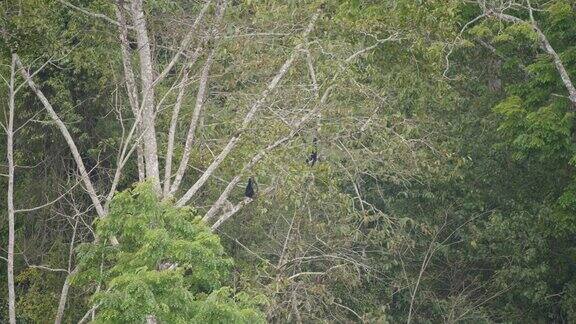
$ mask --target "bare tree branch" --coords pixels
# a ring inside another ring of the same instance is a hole
[[[431,259],[436,250],[437,250],[435,246],[438,236],[443,229],[446,226],[447,214],[443,225],[435,232],[433,237],[424,256],[424,260],[422,262],[418,277],[415,283],[415,287],[412,290],[411,294],[409,311],[408,315],[407,324],[410,324],[412,319],[414,306],[415,298],[417,292],[423,275],[426,270]]]
[[[188,163],[196,130],[205,101],[210,70],[217,46],[216,44],[209,53],[201,73],[200,82],[195,105],[187,135],[182,157],[177,171],[175,175],[174,183],[170,186],[172,155],[173,157],[173,148],[169,147],[167,154],[164,183],[164,195],[173,195],[178,189],[185,172],[188,166]],[[218,29],[219,29],[226,9],[227,1],[223,1],[218,7],[216,15],[216,21],[211,33],[215,39],[219,34]],[[186,88],[181,88],[177,103],[181,104],[181,95]],[[176,128],[174,114],[170,131]],[[173,140],[173,132],[171,137]],[[178,110],[180,108],[178,104]]]
[[[40,265],[28,265],[29,268],[41,269],[42,270],[53,272],[63,272],[68,273],[70,272],[66,269],[58,268],[53,268],[48,266]]]
[[[32,90],[42,103],[52,119],[56,124],[66,141],[70,149],[79,170],[81,178],[83,182],[87,192],[91,199],[97,212],[100,217],[105,217],[105,212],[87,172],[77,147],[72,137],[63,121],[59,117],[48,100],[34,82],[20,60],[17,54],[13,54],[20,73],[24,78]]]
[[[112,24],[117,26],[120,25],[119,22],[103,14],[99,13],[94,13],[83,8],[74,5],[66,1],[62,0],[57,0],[57,1],[66,6],[73,9],[78,11],[86,15],[94,17],[100,19],[102,19]]]
[[[174,194],[178,189],[185,172],[187,168],[196,129],[204,105],[207,89],[209,71],[213,61],[215,49],[212,49],[209,54],[202,71],[199,87],[196,99],[195,109],[194,109],[190,123],[181,161],[180,162],[178,169],[175,175],[174,183],[170,187],[170,176],[171,167],[168,163],[169,161],[171,165],[173,152],[168,151],[165,178],[165,195]]]
[[[235,205],[228,211],[224,214],[211,226],[211,230],[214,231],[219,228],[222,224],[235,214],[245,206],[255,200],[246,196],[242,201]],[[269,193],[275,188],[271,186],[259,194],[260,197],[264,196]]]
[[[235,147],[239,141],[243,132],[253,119],[257,111],[262,107],[268,96],[276,87],[280,81],[285,75],[292,64],[298,55],[303,44],[299,44],[295,48],[290,56],[284,63],[273,79],[270,82],[265,90],[261,94],[260,98],[253,105],[246,115],[242,123],[241,127],[207,169],[206,171],[196,182],[183,196],[180,200],[177,201],[176,206],[182,206],[186,204],[204,184],[212,174],[219,166],[222,162]],[[320,14],[320,9],[313,16],[309,24],[304,33],[304,39],[311,32]]]
[[[174,144],[179,115],[184,99],[189,81],[191,67],[195,63],[199,56],[202,48],[199,45],[193,54],[190,62],[189,62],[184,70],[178,95],[173,109],[168,135],[166,159],[165,164],[164,187],[163,195],[167,196],[170,191],[172,172],[172,163],[174,152]]]
[[[169,63],[158,76],[153,82],[152,86],[154,86],[163,80],[178,61],[180,57],[188,48],[192,40],[198,26],[200,22],[204,16],[210,5],[213,0],[207,0],[196,18],[189,31],[184,38],[177,53],[173,57]],[[223,1],[223,6],[226,7],[226,1]]]
[[[50,201],[44,204],[34,207],[29,208],[17,209],[16,208],[15,213],[29,212],[38,210],[49,206],[57,202],[63,198],[73,190],[76,186],[82,182],[81,178],[80,180],[75,183],[72,187],[62,194],[53,200]]]
[[[63,318],[70,286],[70,281],[73,276],[77,273],[79,269],[75,268],[72,272],[72,261],[74,253],[74,246],[78,224],[78,220],[76,220],[74,227],[69,249],[68,264],[68,274],[66,278],[62,288],[58,307],[55,319],[55,324],[60,324]],[[77,211],[75,217],[79,217],[80,212]]]

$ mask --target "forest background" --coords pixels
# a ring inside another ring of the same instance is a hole
[[[163,323],[218,322],[448,322],[544,322],[563,323],[576,322],[576,135],[575,130],[576,90],[576,3],[572,0],[193,0],[5,0],[0,3],[0,157],[0,243],[1,252],[0,321],[12,323],[133,322]]]

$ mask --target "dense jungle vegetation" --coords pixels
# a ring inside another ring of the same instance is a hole
[[[5,0],[0,2],[0,286],[0,323],[463,323],[576,323],[576,1],[570,0]]]

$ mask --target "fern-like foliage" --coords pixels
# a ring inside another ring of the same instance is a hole
[[[75,284],[98,284],[102,287],[93,297],[93,305],[99,305],[95,323],[141,323],[151,314],[161,323],[251,323],[264,321],[263,315],[257,310],[258,298],[250,298],[245,294],[235,294],[230,288],[223,286],[233,262],[226,256],[218,236],[212,233],[191,208],[175,208],[170,202],[158,201],[150,183],[146,182],[137,185],[132,189],[117,194],[110,205],[109,215],[96,223],[96,234],[99,239],[97,244],[85,244],[79,247],[79,264],[81,270],[74,279]],[[107,241],[115,236],[121,244],[112,247]]]

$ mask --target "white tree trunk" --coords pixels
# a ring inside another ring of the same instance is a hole
[[[64,314],[64,313],[66,306],[68,294],[70,286],[70,281],[71,277],[75,275],[77,273],[78,269],[77,267],[76,269],[67,275],[61,291],[61,294],[58,307],[57,312],[55,319],[55,324],[60,324],[62,321]]]
[[[188,163],[197,126],[204,104],[206,95],[209,73],[212,63],[215,49],[212,49],[208,56],[201,74],[200,82],[196,100],[195,108],[193,112],[183,152],[182,158],[180,162],[179,167],[175,175],[174,181],[168,193],[173,195],[178,189],[185,172],[188,166]],[[168,158],[166,168],[169,168],[168,163]],[[168,182],[168,179],[164,180]],[[169,176],[168,172],[166,175]]]
[[[9,231],[7,258],[8,300],[9,322],[12,324],[16,324],[15,301],[14,272],[14,256],[15,234],[14,224],[15,222],[14,191],[14,171],[13,148],[13,138],[14,134],[13,130],[15,107],[15,92],[16,62],[17,58],[14,53],[12,57],[11,72],[9,88],[9,100],[8,105],[9,107],[8,122],[6,126],[7,140],[8,183],[7,199],[8,217],[8,233]]]
[[[153,84],[154,80],[151,50],[143,7],[143,0],[134,0],[132,3],[132,14],[135,32],[136,30],[139,57],[140,61],[140,73],[142,97],[141,103],[142,107],[142,123],[143,141],[146,172],[146,178],[152,181],[154,188],[158,195],[161,195],[157,144],[155,126],[155,119],[154,88]]]
[[[123,1],[120,1],[116,9],[116,14],[119,24],[119,36],[121,48],[125,82],[130,105],[132,111],[135,119],[139,113],[139,107],[138,90],[136,85],[132,63],[129,43],[128,38],[128,30],[123,7]],[[145,180],[145,175],[144,152],[142,143],[137,145],[137,161],[139,181]],[[137,134],[140,134],[141,127],[138,127]]]
[[[201,44],[193,54],[191,59],[184,71],[180,85],[179,92],[173,110],[168,134],[167,149],[165,165],[164,184],[163,195],[168,196],[170,191],[172,172],[172,163],[174,152],[174,146],[176,131],[180,110],[182,106],[189,81],[190,71],[191,66],[195,63],[199,56],[201,51]]]

